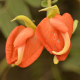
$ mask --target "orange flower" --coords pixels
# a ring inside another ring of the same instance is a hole
[[[55,55],[53,60],[56,65],[59,61],[62,61],[66,59],[70,50],[71,46],[70,44],[71,44],[70,40],[73,30],[73,20],[70,14],[68,13],[63,14],[62,16],[58,14],[54,15],[56,16],[50,19],[47,17],[42,20],[37,27],[36,32],[37,37],[38,37],[44,46],[51,54]]]
[[[6,55],[7,63],[11,65],[15,64],[16,65],[23,68],[28,66],[32,64],[40,55],[43,49],[43,45],[41,43],[38,39],[36,35],[35,34],[35,33],[33,29],[28,27],[29,28],[25,28],[25,27],[21,25],[17,27],[10,33],[10,34],[8,38],[6,43],[6,47],[5,52],[6,50]]]

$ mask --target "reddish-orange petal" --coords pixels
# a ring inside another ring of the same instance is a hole
[[[12,63],[12,60],[13,58],[16,55],[16,49],[14,48],[13,43],[17,35],[18,35],[21,30],[23,30],[25,27],[21,25],[21,26],[18,26],[18,27],[14,28],[14,30],[10,34],[7,40],[7,42],[6,42],[6,48],[5,48],[5,52],[6,52],[6,59],[8,64],[11,64]],[[13,52],[15,53],[13,54]],[[14,51],[15,51],[15,52]],[[15,59],[14,59],[15,60]]]
[[[58,60],[60,61],[64,61],[67,57],[71,48],[71,44],[68,50],[65,54],[61,55],[56,55]]]
[[[55,18],[59,19],[64,22],[68,29],[68,32],[70,37],[70,39],[73,31],[73,20],[70,14],[68,13],[64,13],[62,16],[58,14],[55,15]],[[53,16],[53,18],[54,18],[54,17]]]
[[[20,46],[24,45],[28,38],[32,37],[34,34],[34,30],[31,28],[26,28],[20,32],[17,36],[14,42],[14,46],[16,47],[20,47]]]
[[[73,31],[73,20],[70,14],[68,13],[64,13],[62,16],[63,19],[65,23],[68,28],[68,32],[70,37],[70,39]]]
[[[62,35],[62,33],[58,31],[58,30],[51,26],[51,25],[48,18],[47,17],[43,19],[38,25],[36,30],[36,34],[39,39],[48,51],[52,54],[52,51],[58,51],[56,52],[61,51],[64,46],[64,41]]]
[[[56,13],[55,18],[56,18],[62,21],[63,23],[64,21],[64,20],[61,15],[57,14]],[[54,17],[53,16],[53,18],[54,18]]]
[[[38,37],[47,50],[51,53],[53,51],[54,51],[58,52],[62,50],[64,46],[64,41],[62,36],[62,32],[64,34],[66,32],[70,33],[69,34],[70,39],[72,34],[73,28],[73,20],[70,14],[68,13],[66,13],[62,16],[58,15],[58,14],[53,18],[49,20],[47,17],[42,20],[37,27],[36,32],[37,37]],[[70,50],[71,46],[70,47],[69,49],[65,54],[57,56],[58,60],[65,60]]]
[[[55,28],[61,32],[66,33],[68,30],[67,26],[65,24],[62,20],[58,19],[55,17],[51,19],[50,20],[50,24]]]
[[[28,39],[25,44],[25,51],[24,52],[22,61],[20,65],[19,66],[24,68],[25,67],[26,67],[32,64],[40,55],[43,49],[43,46],[35,34],[34,36]]]

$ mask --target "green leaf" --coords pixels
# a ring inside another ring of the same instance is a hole
[[[12,14],[13,18],[20,15],[24,15],[31,19],[32,19],[32,18],[29,8],[23,1],[24,0],[7,0],[6,2],[8,3],[6,3],[8,7],[11,14]],[[22,24],[24,23],[22,21],[18,21]]]
[[[41,6],[41,0],[25,0],[23,1],[27,2],[30,6],[35,7],[37,8]]]
[[[11,20],[12,18],[9,13],[7,9],[3,10],[0,10],[0,20],[1,30],[4,36],[7,38],[12,30],[17,26],[17,23],[13,22],[12,24]]]

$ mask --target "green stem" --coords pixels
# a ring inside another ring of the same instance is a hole
[[[53,76],[55,80],[62,80],[61,75],[59,74],[61,74],[59,70],[58,65],[54,65],[52,62],[52,59],[50,57],[50,64],[52,71]]]
[[[47,0],[48,2],[48,7],[51,7],[51,0]],[[50,11],[51,10],[47,10],[47,16],[48,14]]]
[[[6,58],[4,58],[0,63],[0,77],[8,66],[9,68],[9,66],[6,61]]]
[[[2,80],[6,80],[7,73],[8,73],[11,68],[10,65],[5,71],[1,79]]]
[[[48,0],[48,7],[51,7],[51,0]]]
[[[53,76],[55,79],[56,80],[62,80],[59,70],[57,65],[53,65],[55,66],[51,66],[52,71],[53,75]]]

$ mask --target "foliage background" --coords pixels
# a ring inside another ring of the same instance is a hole
[[[23,69],[18,67],[10,68],[10,66],[6,63],[5,54],[5,46],[6,40],[11,31],[18,25],[23,24],[23,25],[25,24],[21,21],[17,21],[11,22],[9,21],[13,19],[13,18],[19,15],[23,15],[28,16],[31,20],[35,20],[35,24],[38,25],[39,22],[45,17],[46,17],[46,12],[40,12],[39,14],[38,10],[42,8],[40,5],[40,4],[42,0],[0,0],[0,79],[3,80],[80,80],[80,48],[80,0],[60,0],[56,3],[60,9],[61,15],[66,12],[70,13],[75,21],[75,19],[78,19],[79,21],[78,27],[76,31],[73,35],[71,39],[72,45],[68,58],[64,61],[59,63],[58,65],[54,65],[52,61],[53,57],[54,56],[48,53],[46,49],[44,49],[41,55],[33,64],[28,67]]]

